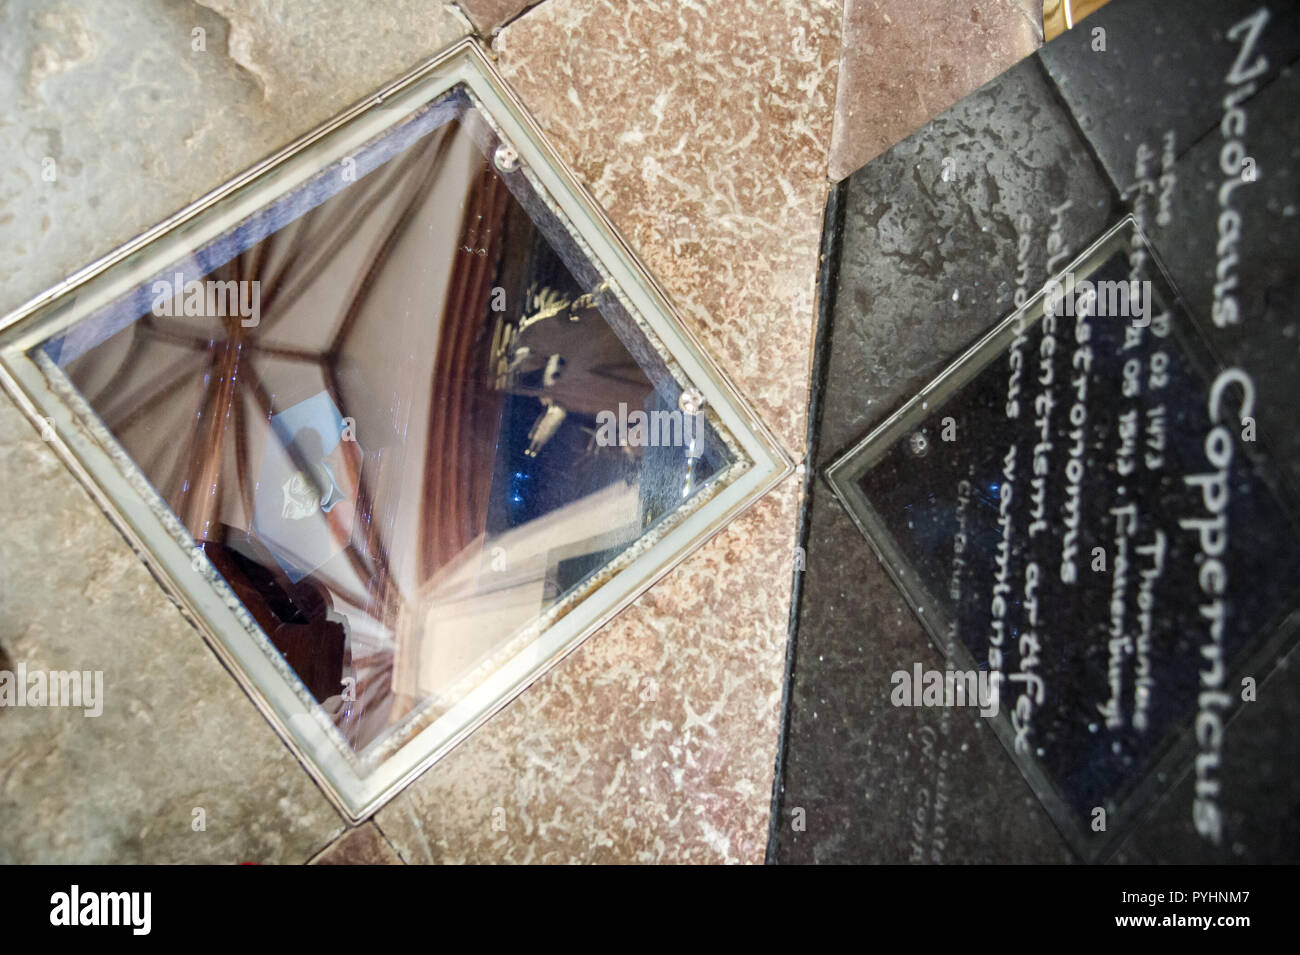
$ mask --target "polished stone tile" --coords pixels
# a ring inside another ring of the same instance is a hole
[[[1041,40],[1042,0],[970,0],[958,4],[944,0],[844,0],[843,57],[836,100],[834,133],[829,158],[830,178],[838,181],[1037,48]]]
[[[1294,64],[1240,103],[1248,119],[1244,143],[1258,169],[1254,181],[1242,182],[1230,195],[1231,208],[1242,224],[1240,239],[1233,250],[1223,243],[1220,223],[1230,224],[1217,187],[1227,178],[1222,167],[1225,142],[1220,130],[1198,137],[1165,168],[1164,136],[1134,147],[1134,166],[1140,150],[1147,159],[1149,178],[1130,190],[1140,204],[1140,223],[1192,312],[1197,315],[1223,362],[1250,368],[1257,388],[1255,419],[1268,432],[1265,439],[1288,473],[1293,486],[1300,487],[1300,429],[1296,429],[1296,343],[1300,336],[1294,305],[1300,295],[1300,271],[1296,267],[1300,236],[1300,116],[1294,107],[1300,94],[1300,71]],[[1215,325],[1216,293],[1229,288],[1240,322],[1220,328]],[[1300,29],[1296,29],[1292,60],[1300,53]]]
[[[1026,234],[1026,290],[1032,295],[1050,275],[1049,258],[1058,270],[1110,224],[1114,194],[1102,171],[1090,160],[1084,139],[1070,129],[1037,62],[1025,61],[946,112],[851,177],[845,216],[845,240],[839,270],[836,319],[826,376],[838,386],[827,390],[818,458],[821,463],[864,436],[891,411],[926,385],[955,355],[1015,307],[1018,242]],[[1048,254],[1049,237],[1056,219],[1065,242]]]
[[[375,819],[407,862],[611,863],[650,862],[762,862],[776,748],[799,478],[792,475],[452,752],[403,791]]]
[[[347,831],[312,861],[312,865],[403,865],[402,861],[383,835],[373,824],[368,822],[359,827]]]
[[[987,861],[1058,862],[1070,858],[1047,815],[992,732],[967,710],[893,707],[889,674],[921,662],[927,668],[941,668],[944,661],[881,563],[820,475],[824,466],[886,418],[1014,306],[1020,234],[1026,235],[1025,287],[1032,295],[1050,275],[1048,241],[1055,223],[1063,247],[1080,253],[1114,216],[1113,190],[1060,108],[1038,62],[1025,60],[857,172],[844,184],[844,227],[815,454],[817,472],[809,505],[807,555],[790,689],[790,714],[771,856],[776,862],[969,862]]]
[[[0,645],[13,665],[41,671],[103,671],[102,714],[87,717],[77,708],[0,707],[0,863],[297,863],[306,861],[343,829],[342,820],[279,738],[80,485],[11,402],[0,396],[0,518]]]
[[[536,5],[541,0],[459,0],[459,5],[473,25],[479,35],[487,37],[532,6]]]
[[[1249,35],[1243,27],[1240,43],[1227,40],[1226,33],[1266,5],[1248,0],[1224,0],[1212,18],[1184,4],[1175,16],[1171,6],[1158,0],[1121,0],[1096,11],[1084,22],[1042,49],[1041,59],[1112,179],[1123,193],[1131,190],[1140,176],[1134,154],[1143,142],[1160,150],[1165,136],[1171,135],[1175,154],[1180,156],[1205,136],[1214,134],[1224,117],[1228,78]],[[1300,54],[1300,19],[1275,8],[1240,63],[1243,73],[1259,72],[1248,83],[1261,91]],[[1239,98],[1247,84],[1243,83],[1234,98]]]
[[[848,178],[842,193],[844,228],[814,457],[818,468],[808,513],[807,565],[793,658],[790,715],[772,854],[777,861],[1048,862],[1076,858],[990,729],[964,709],[893,707],[888,673],[913,666],[940,667],[944,661],[886,569],[821,477],[822,468],[916,394],[994,322],[1011,312],[1018,285],[1031,294],[1111,225],[1134,212],[1200,329],[1183,320],[1169,337],[1181,349],[1205,337],[1221,362],[1248,369],[1259,392],[1254,408],[1260,432],[1259,483],[1233,478],[1232,532],[1250,539],[1225,558],[1241,583],[1226,592],[1233,624],[1222,640],[1225,668],[1259,677],[1258,697],[1237,707],[1222,736],[1222,763],[1207,762],[1226,834],[1218,845],[1196,832],[1198,781],[1191,759],[1141,767],[1141,782],[1151,784],[1124,819],[1112,805],[1110,830],[1125,840],[1113,858],[1127,863],[1293,862],[1296,855],[1297,748],[1294,633],[1273,631],[1293,593],[1285,520],[1250,526],[1254,508],[1277,491],[1271,466],[1299,473],[1293,433],[1295,325],[1284,304],[1295,299],[1295,194],[1295,69],[1273,70],[1270,83],[1239,93],[1251,155],[1273,172],[1233,192],[1241,233],[1228,266],[1239,270],[1243,325],[1216,330],[1209,319],[1223,211],[1220,201],[1222,130],[1204,106],[1206,71],[1229,69],[1231,24],[1259,6],[1208,1],[1179,7],[1195,28],[1162,28],[1168,5],[1118,0],[1089,17],[1088,27],[1106,27],[1112,59],[1093,61],[1073,32],[991,82]],[[1182,713],[1214,677],[1179,678],[1172,665],[1154,668],[1166,713]],[[1076,647],[1097,633],[1075,603],[1058,600],[1049,605],[1050,626]],[[1179,648],[1189,633],[1170,606],[1160,612],[1157,637],[1168,658],[1183,664],[1198,651]],[[1101,374],[1089,409],[1090,424],[1127,397],[1114,374]],[[1205,393],[1160,392],[1182,427],[1203,413]],[[1294,16],[1268,39],[1269,56],[1293,61]],[[1084,742],[1078,764],[1057,786],[1069,792],[1101,762]],[[1170,580],[1194,581],[1198,560],[1170,545]],[[941,493],[917,501],[917,527],[927,526],[920,512],[948,506]],[[1181,461],[1200,469],[1200,440],[1171,436],[1170,444],[1198,448]],[[1173,585],[1160,600],[1195,601],[1196,587]],[[1090,474],[1086,492],[1117,493],[1101,472]],[[1160,144],[1171,128],[1176,142],[1165,165]],[[920,563],[893,569],[901,575],[934,573]],[[1166,741],[1192,729],[1191,719],[1170,728]],[[1270,599],[1282,613],[1249,615]],[[1210,45],[1200,58],[1186,53],[1193,41]],[[1071,673],[1075,689],[1094,674]],[[1066,746],[1062,731],[1044,746]],[[1150,154],[1136,176],[1138,150]]]
[[[1190,808],[1196,800],[1197,773],[1186,772],[1179,781],[1172,779],[1162,799],[1114,857],[1116,863],[1149,865],[1153,860],[1200,864],[1294,864],[1300,857],[1300,826],[1296,826],[1296,811],[1300,804],[1300,738],[1292,729],[1300,718],[1300,654],[1294,649],[1280,658],[1270,676],[1258,685],[1258,703],[1243,707],[1228,726],[1221,778],[1225,781],[1219,805],[1227,838],[1217,847],[1198,835]]]

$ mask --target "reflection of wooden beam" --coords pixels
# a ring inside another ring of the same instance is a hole
[[[236,394],[234,403],[235,417],[235,467],[240,497],[244,508],[244,518],[247,524],[251,525],[255,507],[252,489],[249,479],[250,462],[248,444],[248,417],[244,397]]]
[[[325,202],[307,215],[313,217],[312,229],[297,229],[292,238],[292,251],[308,251],[311,257],[305,261],[297,255],[290,255],[271,279],[263,301],[263,309],[281,314],[286,313],[302,294],[336,258],[343,248],[357,236],[357,223],[365,220],[388,194],[385,188],[403,180],[408,171],[425,158],[422,150],[416,149],[398,159],[395,168],[376,172],[351,185],[346,191],[348,202],[342,202],[317,224],[314,213],[330,204]]]
[[[119,415],[114,415],[111,410],[102,411],[100,415],[120,438],[132,427],[142,420],[149,424],[147,416],[156,413],[159,405],[166,402],[185,386],[194,384],[193,360],[188,358],[181,364],[179,374],[160,386],[151,381],[144,387],[123,395],[120,389],[116,390],[117,399],[113,405],[119,405],[125,410]],[[175,454],[175,447],[169,444],[163,446],[171,456]]]
[[[430,193],[442,169],[452,139],[444,132],[436,144],[427,169],[420,175],[412,177],[412,182],[397,202],[397,214],[382,232],[382,238],[373,252],[366,257],[367,267],[352,283],[341,310],[341,321],[325,353],[325,364],[333,366],[369,298],[369,294],[375,282],[387,266],[389,258],[415,220],[421,208],[420,198]]]
[[[349,541],[346,550],[349,560],[363,580],[372,576],[376,578],[372,591],[377,597],[377,604],[370,609],[378,617],[382,617],[393,600],[397,599],[391,577],[390,562],[386,544],[380,531],[373,523],[375,503],[370,486],[374,470],[363,467],[356,477],[356,506],[353,524],[360,523],[363,533],[363,552],[358,554],[355,544],[355,534]],[[340,389],[334,365],[323,366],[327,389],[337,406],[342,407]],[[375,567],[373,574],[364,565],[362,556],[368,556],[373,560]]]
[[[322,364],[322,354],[318,352],[270,345],[262,343],[250,343],[249,348],[258,356],[266,356],[285,360],[316,364]]]
[[[111,399],[122,395],[123,379],[129,379],[138,369],[142,351],[148,344],[146,336],[173,343],[191,350],[205,352],[212,346],[209,338],[193,338],[163,331],[154,325],[152,314],[147,313],[132,327],[131,336],[125,352],[118,361],[116,366],[93,396],[89,396],[93,405],[103,398]],[[101,411],[101,415],[111,427],[111,417]],[[144,390],[153,387],[150,382]]]
[[[245,330],[238,315],[225,321],[227,336],[224,341],[214,343],[214,356],[200,409],[196,464],[186,496],[184,522],[196,541],[207,540],[209,530],[216,518],[220,497],[221,454],[227,426],[231,420],[241,353]]]
[[[483,453],[482,442],[494,438],[501,398],[492,390],[487,317],[492,288],[505,242],[504,227],[512,196],[485,156],[470,184],[453,259],[451,278],[442,309],[426,427],[424,480],[420,502],[418,580],[426,581],[481,533],[486,517],[493,456]],[[482,433],[490,417],[493,434]]]
[[[187,336],[162,329],[155,323],[151,314],[147,314],[139,320],[138,326],[142,334],[163,342],[191,350],[200,351],[206,351],[211,347],[212,337],[192,336]]]

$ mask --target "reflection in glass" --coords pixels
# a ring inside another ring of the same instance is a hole
[[[363,751],[414,715],[445,712],[520,647],[530,631],[567,610],[738,459],[710,418],[680,411],[683,386],[647,332],[519,169],[499,170],[492,157],[499,141],[482,115],[458,89],[243,222],[233,230],[44,346],[163,499],[354,749]]]

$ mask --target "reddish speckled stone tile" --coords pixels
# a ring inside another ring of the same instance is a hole
[[[840,180],[1033,51],[1041,44],[1042,0],[969,0],[957,4],[947,0],[844,0],[843,53],[829,166],[830,179]]]
[[[479,34],[485,37],[541,0],[459,0],[458,4]]]
[[[585,862],[761,862],[764,856],[778,728],[800,477],[791,476],[409,787],[376,816],[376,822],[406,860],[414,863],[481,862],[538,863]]]
[[[350,829],[311,861],[312,865],[403,865],[402,861],[380,831],[370,822],[356,828]]]
[[[704,341],[788,449],[797,453],[803,443],[821,221],[827,186],[826,166],[839,54],[840,2],[833,0],[717,0],[688,4],[674,0],[549,0],[510,25],[496,40],[501,69]]]

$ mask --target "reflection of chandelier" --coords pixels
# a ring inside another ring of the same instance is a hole
[[[510,387],[508,375],[533,353],[530,347],[519,343],[520,338],[531,327],[549,318],[565,314],[570,322],[578,322],[583,310],[596,307],[600,295],[607,287],[607,282],[601,282],[597,287],[572,299],[550,287],[531,287],[525,295],[528,313],[518,318],[504,316],[504,308],[498,312],[498,321],[493,333],[493,356],[499,378],[497,387],[504,390]]]
[[[525,295],[525,315],[516,319],[499,317],[493,333],[493,358],[496,371],[495,389],[517,393],[544,392],[555,385],[568,362],[561,353],[542,348],[537,351],[530,345],[522,343],[530,329],[551,318],[564,316],[570,324],[579,322],[584,311],[598,307],[599,298],[609,285],[603,281],[589,291],[571,298],[553,287],[531,285]],[[558,404],[553,397],[544,394],[538,398],[543,406],[528,433],[529,445],[525,452],[528,457],[536,458],[558,430],[567,415],[567,410]],[[539,386],[529,387],[521,383],[520,371],[536,363],[538,359],[544,361]]]
[[[519,320],[517,327],[521,334],[534,324],[566,312],[569,320],[575,322],[579,320],[580,312],[586,309],[595,307],[600,295],[607,287],[607,282],[602,282],[590,291],[582,294],[571,300],[552,288],[543,288],[539,291],[531,290],[528,296],[529,308],[533,311]]]

